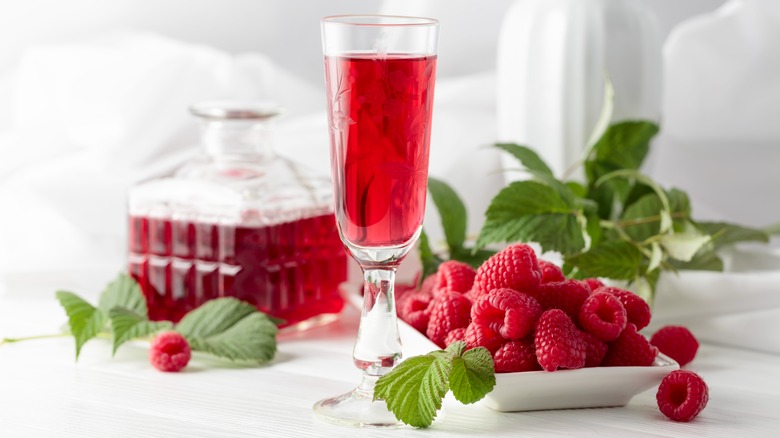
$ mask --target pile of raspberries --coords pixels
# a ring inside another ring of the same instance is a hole
[[[582,280],[566,279],[558,265],[537,258],[533,248],[525,244],[514,244],[491,257],[477,269],[458,261],[448,261],[441,264],[437,272],[424,280],[419,290],[398,288],[397,310],[400,318],[443,348],[455,341],[464,341],[468,348],[484,347],[492,353],[496,373],[567,369],[602,366],[651,366],[660,350],[683,366],[692,360],[698,348],[698,342],[684,326],[668,326],[662,329],[650,340],[639,332],[650,323],[651,309],[645,301],[630,291],[604,285],[600,280],[592,278]],[[692,403],[699,409],[686,408],[678,418],[665,414],[678,421],[687,421],[698,415],[705,402]]]

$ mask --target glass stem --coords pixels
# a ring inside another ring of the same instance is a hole
[[[400,361],[402,354],[402,348],[398,329],[394,293],[395,267],[379,268],[364,268],[364,291],[363,306],[359,330],[353,353],[353,358],[356,366],[365,374],[364,385],[374,381],[378,377],[387,373]]]

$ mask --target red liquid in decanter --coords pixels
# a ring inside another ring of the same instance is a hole
[[[347,262],[344,249],[337,232],[333,215],[326,214],[269,226],[238,226],[178,221],[145,217],[130,217],[130,272],[140,284],[146,298],[151,319],[178,321],[184,314],[211,299],[219,297],[234,297],[253,304],[261,311],[285,320],[285,325],[292,325],[322,314],[336,314],[344,306],[338,290],[339,284],[346,280]]]

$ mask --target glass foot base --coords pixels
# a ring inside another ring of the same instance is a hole
[[[405,425],[388,410],[385,401],[373,401],[373,394],[371,390],[365,389],[361,386],[352,391],[339,396],[319,401],[313,407],[314,412],[320,419],[334,424],[357,427],[394,428]]]

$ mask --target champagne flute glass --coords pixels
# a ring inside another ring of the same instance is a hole
[[[364,301],[358,333],[353,353],[354,364],[363,372],[362,382],[354,391],[316,403],[313,410],[322,418],[332,422],[357,426],[392,427],[401,425],[387,408],[384,401],[373,402],[373,389],[378,378],[391,370],[401,359],[401,347],[395,310],[394,281],[397,266],[414,245],[421,232],[426,199],[430,136],[438,38],[438,21],[426,18],[370,15],[325,17],[322,21],[322,40],[324,53],[330,134],[332,174],[334,185],[335,212],[342,241],[351,255],[360,265],[364,274]]]

